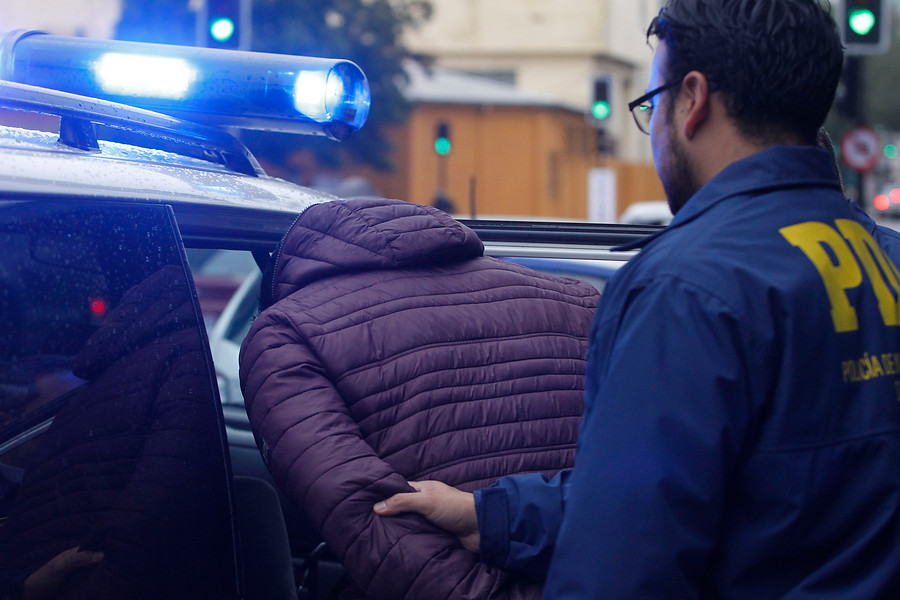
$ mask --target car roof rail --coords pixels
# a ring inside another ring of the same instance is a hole
[[[225,130],[122,104],[14,82],[0,81],[0,107],[60,117],[59,143],[85,151],[99,151],[99,139],[119,140],[117,136],[103,136],[95,125],[102,125],[114,130],[127,132],[127,144],[165,151],[218,164],[232,171],[252,176],[266,175],[253,155],[243,143]]]

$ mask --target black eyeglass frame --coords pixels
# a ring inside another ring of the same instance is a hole
[[[642,107],[641,106],[646,102],[664,91],[681,84],[682,80],[680,79],[675,81],[671,81],[646,93],[628,104],[628,107],[639,130],[643,133],[649,135],[649,131],[643,126],[635,110]],[[655,109],[651,104],[644,109]]]

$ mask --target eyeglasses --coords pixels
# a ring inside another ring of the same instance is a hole
[[[681,84],[681,80],[667,83],[645,94],[628,104],[628,107],[632,114],[635,122],[640,131],[649,135],[649,126],[654,108],[654,104],[650,102],[653,97],[668,89]]]

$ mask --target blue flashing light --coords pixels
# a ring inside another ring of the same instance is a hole
[[[370,90],[364,73],[351,61],[228,50],[78,38],[19,31],[0,37],[0,79],[118,102],[208,124],[254,129],[324,135],[340,141],[365,124],[371,104]]]
[[[341,75],[333,70],[327,72],[321,71],[304,70],[298,73],[295,79],[293,101],[297,110],[315,121],[322,122],[328,121],[333,113],[338,108],[345,93],[345,81]]]
[[[220,17],[213,20],[210,24],[210,36],[216,41],[222,43],[228,42],[234,35],[236,28],[234,21],[232,19],[225,17]]]

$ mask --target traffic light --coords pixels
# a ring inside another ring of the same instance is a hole
[[[886,0],[842,0],[840,11],[840,24],[843,41],[848,56],[857,55],[881,54],[887,51],[890,45],[890,24],[891,4]]]
[[[611,115],[612,89],[612,82],[610,76],[604,75],[595,77],[592,86],[592,96],[589,114],[590,118],[598,124],[608,121]]]
[[[863,117],[862,112],[862,87],[861,58],[853,56],[848,56],[845,61],[834,102],[834,107],[838,113],[854,121],[861,121]]]
[[[451,151],[450,130],[449,124],[445,122],[440,122],[437,126],[435,135],[434,148],[437,154],[441,156],[449,155]]]
[[[205,0],[202,14],[200,36],[201,45],[212,48],[245,49],[249,48],[249,0]]]

